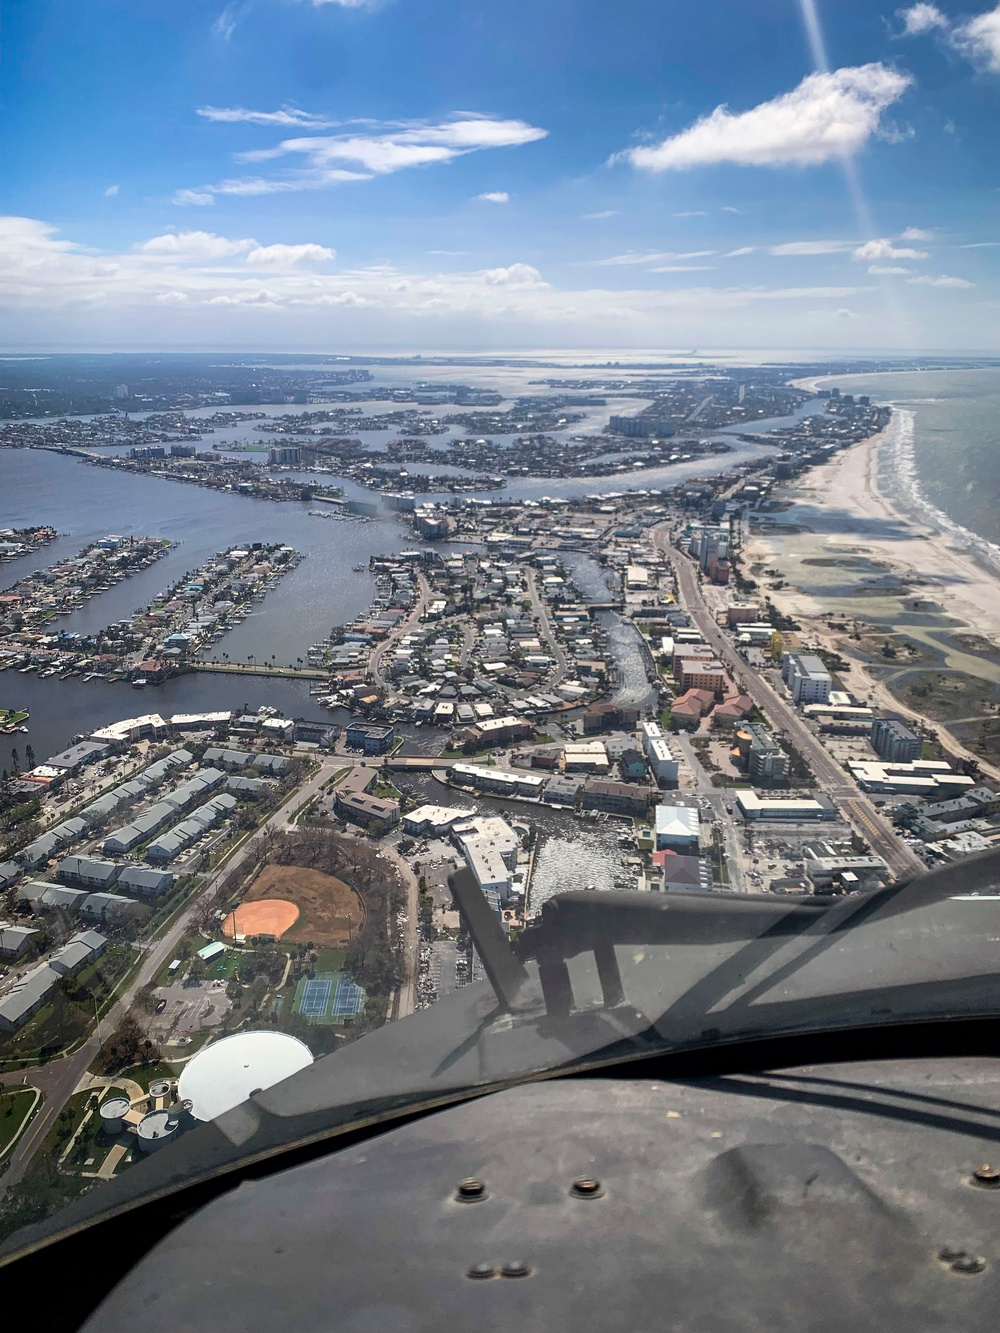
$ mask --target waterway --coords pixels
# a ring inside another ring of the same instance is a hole
[[[128,616],[219,551],[254,540],[291,544],[307,558],[212,649],[231,658],[292,664],[336,625],[350,621],[368,606],[375,586],[367,568],[370,555],[400,551],[415,543],[408,526],[386,510],[369,523],[338,522],[309,516],[310,503],[258,500],[152,477],[91,466],[75,457],[34,450],[0,451],[4,525],[52,524],[61,534],[53,544],[2,567],[0,585],[7,588],[26,573],[54,564],[110,532],[168,538],[179,544],[164,558],[54,623],[59,630],[90,632]],[[0,706],[30,708],[29,734],[0,737],[0,765],[10,768],[10,750],[30,742],[39,761],[65,746],[71,736],[143,711],[198,711],[267,703],[292,716],[317,716],[304,683],[195,674],[138,693],[102,682],[44,680],[10,671],[0,674]],[[765,451],[742,445],[732,454],[711,456],[671,468],[638,470],[611,478],[525,479],[511,486],[509,493],[536,500],[546,495],[606,494],[717,473]],[[606,623],[623,673],[614,697],[638,704],[649,688],[635,632],[611,616]],[[585,596],[607,593],[606,575],[595,563],[583,559],[573,567]],[[347,494],[372,495],[348,481]]]

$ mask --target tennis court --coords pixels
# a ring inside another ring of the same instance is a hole
[[[299,1011],[304,1017],[316,1017],[325,1016],[328,1010],[333,982],[329,979],[313,979],[306,982],[300,1002]],[[338,995],[340,988],[341,982],[338,986]]]
[[[309,978],[303,977],[297,983],[292,1004],[292,1011],[312,1023],[341,1025],[360,1014],[365,1007],[366,991],[339,972],[326,972]]]
[[[343,980],[338,982],[330,1017],[335,1019],[355,1016],[360,1013],[365,996],[364,989],[352,982]]]

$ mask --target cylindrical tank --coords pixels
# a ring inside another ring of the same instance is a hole
[[[137,1140],[140,1151],[148,1153],[158,1150],[175,1138],[179,1128],[179,1119],[164,1110],[150,1112],[142,1118],[137,1127]]]
[[[113,1137],[117,1136],[123,1132],[123,1118],[130,1108],[130,1102],[128,1098],[120,1096],[116,1096],[107,1099],[100,1105],[99,1112],[101,1120],[101,1127],[104,1132]]]
[[[151,1082],[149,1086],[149,1095],[153,1098],[169,1097],[171,1092],[171,1081],[162,1079]]]

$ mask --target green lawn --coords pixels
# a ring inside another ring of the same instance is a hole
[[[22,1122],[32,1104],[36,1094],[32,1089],[22,1088],[6,1090],[0,1094],[0,1156],[2,1156],[21,1128]]]

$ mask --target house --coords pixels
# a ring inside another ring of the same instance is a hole
[[[397,801],[384,799],[358,792],[342,792],[338,790],[335,799],[335,806],[337,813],[347,820],[365,827],[378,823],[393,826],[399,822],[400,814],[400,806]]]
[[[710,710],[714,701],[714,695],[708,691],[697,689],[691,689],[674,701],[671,707],[671,719],[676,726],[689,730],[697,730],[701,720]]]
[[[657,805],[655,812],[655,836],[656,850],[662,850],[666,848],[697,848],[700,835],[700,819],[698,810],[692,807],[671,805]]]
[[[619,767],[623,780],[627,782],[634,781],[643,781],[647,776],[647,765],[643,754],[637,749],[629,748],[620,755],[618,761]]]
[[[653,853],[653,862],[662,868],[662,879],[661,886],[664,891],[710,891],[712,887],[712,878],[710,864],[699,856],[679,854],[666,849]]]

